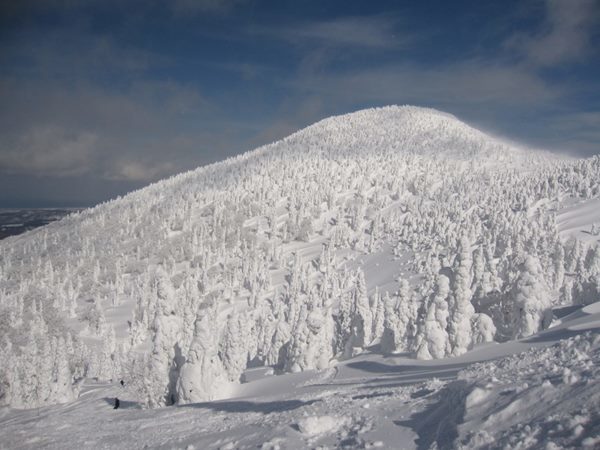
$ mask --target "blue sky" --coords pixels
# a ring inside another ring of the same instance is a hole
[[[489,132],[529,144],[582,156],[600,153],[600,0],[465,1],[349,1],[168,0],[130,1],[23,0],[0,5],[0,206],[90,205],[145,185],[154,180],[231,156],[283,137],[322,118],[367,107],[394,104],[412,104],[439,108]]]

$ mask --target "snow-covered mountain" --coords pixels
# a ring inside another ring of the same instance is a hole
[[[422,360],[458,357],[489,343],[527,338],[557,323],[553,310],[560,306],[585,305],[600,299],[600,252],[594,207],[600,194],[600,158],[577,160],[514,145],[489,136],[442,112],[414,107],[386,107],[329,118],[263,148],[173,177],[31,232],[0,242],[0,401],[13,407],[33,407],[75,400],[84,380],[126,380],[131,399],[150,406],[191,403],[231,397],[250,368],[268,366],[276,374],[330,369],[361,354],[405,355]],[[573,211],[589,211],[584,221],[573,220]]]

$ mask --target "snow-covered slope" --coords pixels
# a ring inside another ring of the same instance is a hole
[[[0,244],[0,399],[15,407],[31,407],[74,400],[84,379],[126,380],[134,398],[149,406],[192,403],[232,396],[247,368],[267,366],[277,373],[326,370],[361,353],[408,354],[421,360],[461,356],[478,345],[527,337],[551,325],[553,306],[596,302],[600,288],[600,254],[595,240],[582,241],[560,234],[555,221],[566,200],[593,201],[600,195],[600,159],[576,160],[520,148],[484,134],[441,112],[413,107],[392,107],[362,111],[324,120],[281,141],[225,161],[185,173]]]
[[[323,372],[309,371],[278,376],[269,375],[264,369],[250,369],[244,374],[250,381],[237,387],[230,399],[152,410],[144,409],[125,385],[87,382],[79,398],[71,404],[43,407],[37,410],[0,410],[0,447],[14,449],[38,447],[51,449],[82,448],[246,449],[363,448],[411,449],[434,448],[502,448],[541,449],[568,448],[595,449],[600,445],[600,390],[598,384],[600,373],[600,302],[578,309],[564,317],[562,324],[523,340],[483,346],[459,357],[430,361],[418,361],[402,356],[385,357],[375,354],[363,354]],[[113,410],[114,397],[120,397],[121,409]]]
[[[507,164],[522,168],[524,161],[535,162],[542,156],[552,158],[557,156],[538,150],[533,152],[529,149],[490,136],[461,122],[451,115],[432,109],[413,107],[388,107],[360,111],[345,115],[328,118],[294,134],[283,140],[282,144],[298,148],[297,145],[322,146],[338,155],[354,155],[365,151],[382,150],[386,152],[398,152],[443,159],[449,159],[465,161],[476,161],[480,164]]]

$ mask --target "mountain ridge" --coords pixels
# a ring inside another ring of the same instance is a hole
[[[285,144],[302,145],[313,145],[312,141],[305,144],[302,139],[316,131],[317,137],[350,128],[370,131],[377,130],[376,135],[381,134],[381,130],[387,128],[380,123],[390,126],[390,122],[397,124],[410,124],[409,128],[396,126],[395,131],[400,130],[404,141],[408,135],[415,138],[438,131],[446,126],[456,134],[457,130],[464,133],[472,142],[476,138],[492,141],[492,151],[507,152],[510,155],[499,155],[497,163],[511,161],[511,157],[520,157],[514,168],[519,168],[530,159],[539,164],[538,158],[560,159],[569,157],[537,149],[531,149],[488,134],[468,125],[453,115],[436,109],[406,105],[391,105],[387,106],[363,109],[348,113],[328,117],[295,132],[279,140],[222,160],[185,171],[151,183],[122,196],[117,197],[81,211],[84,216],[93,213],[97,208],[113,204],[145,190],[157,190],[203,177],[205,172],[227,169],[251,161],[255,158],[268,157],[268,153],[276,153]],[[473,150],[469,153],[450,153],[446,148],[446,156],[456,156],[458,160],[466,161],[477,156],[491,157],[492,152],[488,150],[487,154],[479,155]],[[408,143],[400,141],[400,147],[394,149],[417,155],[432,157],[437,155],[405,147]],[[346,147],[343,143],[335,142],[330,145],[336,148],[343,155],[342,149]],[[447,141],[437,142],[435,148],[445,147]],[[386,144],[399,145],[391,141]]]
[[[407,105],[402,106],[392,105],[388,106],[364,109],[349,113],[328,117],[297,131],[282,139],[208,165],[202,166],[159,180],[141,188],[82,211],[84,215],[90,214],[98,208],[129,197],[147,189],[155,190],[172,185],[185,182],[193,178],[201,177],[206,172],[217,169],[223,169],[245,163],[254,158],[268,156],[267,153],[276,151],[281,146],[291,142],[297,144],[296,140],[315,130],[321,133],[327,133],[327,126],[339,126],[340,123],[349,118],[367,118],[388,113],[394,114],[400,113],[400,118],[405,113],[413,113],[413,116],[438,117],[462,130],[480,137],[494,141],[492,151],[509,151],[513,157],[521,157],[511,168],[523,168],[523,164],[527,165],[538,163],[544,159],[558,160],[571,158],[569,156],[538,149],[533,149],[489,135],[462,122],[454,115],[431,108],[426,108]],[[496,164],[510,162],[510,157],[499,155]],[[361,128],[367,128],[373,124],[362,123]],[[475,158],[476,154],[473,151],[470,156]],[[463,153],[463,160],[469,160]],[[487,157],[491,156],[489,151]]]
[[[37,364],[71,379],[127,377],[140,400],[155,406],[220,398],[249,365],[265,365],[286,373],[323,368],[373,347],[384,353],[408,352],[422,359],[441,358],[463,354],[478,344],[528,336],[548,326],[553,305],[591,299],[598,272],[593,264],[596,248],[561,241],[553,221],[562,197],[596,198],[600,190],[598,159],[575,161],[510,147],[442,113],[414,107],[388,107],[323,120],[280,141],[227,160],[180,174],[40,229],[0,243],[1,338],[10,344],[2,357],[18,369],[2,373],[3,402],[24,407],[68,401],[76,395],[77,383],[63,383],[48,390],[36,381],[16,382]],[[564,274],[573,267],[585,267],[574,280]]]

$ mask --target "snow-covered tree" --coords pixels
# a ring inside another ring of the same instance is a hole
[[[112,378],[123,372],[142,400],[157,406],[188,398],[176,387],[184,366],[214,374],[200,381],[203,400],[218,395],[222,380],[237,380],[248,363],[274,365],[279,371],[325,367],[333,357],[347,357],[378,342],[385,352],[418,351],[427,358],[458,355],[478,343],[530,333],[552,305],[593,302],[600,291],[593,246],[576,239],[565,242],[558,235],[555,207],[565,198],[584,200],[600,196],[600,157],[573,161],[518,148],[487,136],[444,114],[415,107],[388,107],[331,118],[262,149],[167,179],[118,199],[75,214],[33,233],[0,242],[0,346],[0,384],[11,406],[28,407],[59,401],[58,378],[67,379],[63,356],[57,350],[62,338],[70,349],[66,357],[73,381],[83,377]],[[212,304],[209,345],[199,344],[196,331],[198,305]],[[366,292],[367,283],[389,289],[398,275],[387,270],[396,266],[413,287],[402,281],[398,294]],[[536,275],[521,265],[527,255],[537,259]],[[547,304],[536,298],[541,284]],[[448,284],[435,278],[440,273],[449,278]],[[369,265],[376,260],[381,272]],[[42,375],[53,381],[44,385]]]
[[[424,309],[422,311],[416,338],[415,337],[416,355],[418,359],[423,359],[442,358],[448,355],[451,351],[451,346],[447,330],[449,314],[448,309],[448,297],[450,293],[450,280],[444,274],[437,277],[435,290]]]
[[[523,264],[521,273],[513,289],[512,294],[514,296],[513,321],[513,338],[521,338],[529,336],[549,325],[551,318],[551,314],[550,307],[552,303],[551,291],[544,280],[539,262],[534,256],[528,256]]]
[[[384,329],[381,341],[381,350],[385,353],[392,353],[410,350],[414,344],[413,340],[415,337],[418,309],[414,301],[413,295],[407,280],[401,279],[397,296],[391,297],[387,291],[383,298],[384,308]]]
[[[472,335],[471,330],[471,318],[475,312],[471,302],[471,275],[472,261],[469,240],[462,238],[459,245],[457,259],[455,264],[451,306],[450,313],[450,319],[448,325],[448,333],[451,350],[452,355],[456,356],[464,353],[470,348]]]
[[[194,335],[184,363],[180,369],[176,387],[178,402],[183,404],[211,400],[218,397],[227,386],[228,381],[225,369],[219,356],[218,335],[216,328],[216,318],[217,314],[216,305],[202,304],[198,311],[194,327]]]

